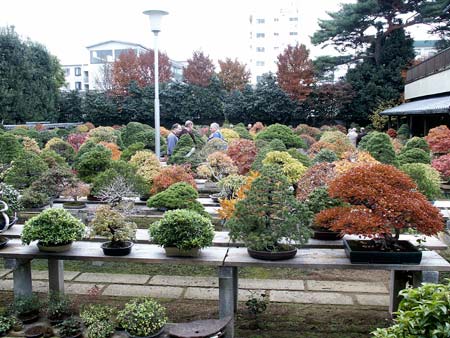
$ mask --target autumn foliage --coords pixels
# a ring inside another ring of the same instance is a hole
[[[120,151],[118,146],[114,143],[104,142],[102,141],[98,143],[109,149],[112,151],[112,155],[111,159],[116,161],[120,159],[121,155],[122,152]]]
[[[426,235],[431,235],[435,234],[443,229],[443,219],[438,209],[431,205],[423,194],[417,191],[417,187],[410,177],[390,165],[378,164],[357,167],[337,177],[330,183],[328,188],[330,197],[339,198],[350,205],[337,207],[321,211],[316,217],[315,221],[318,225],[329,228],[334,231],[340,231],[346,234],[358,234],[377,237],[384,240],[387,247],[395,243],[402,229],[412,228]]]
[[[83,143],[87,140],[88,136],[88,134],[86,133],[72,133],[74,134],[69,134],[67,138],[67,142],[74,148],[77,153],[79,149]]]
[[[278,68],[277,75],[278,82],[280,86],[293,100],[304,101],[313,90],[312,86],[314,82],[314,69],[312,61],[309,58],[309,52],[303,44],[294,46],[288,46],[283,53],[279,55],[277,64]]]
[[[257,150],[254,142],[250,140],[242,139],[237,139],[239,140],[234,140],[230,143],[227,150],[227,155],[231,158],[238,168],[238,172],[240,175],[244,175],[249,172],[252,164],[253,163],[257,153]]]
[[[176,165],[165,167],[159,171],[160,172],[153,177],[153,184],[150,192],[152,196],[153,195],[162,191],[163,191],[173,184],[179,182],[184,182],[188,183],[197,189],[197,187],[194,178],[191,173],[187,171],[185,167]]]
[[[442,125],[431,129],[425,139],[429,145],[433,153],[448,153],[450,150],[450,130],[446,125]]]
[[[224,88],[228,91],[237,90],[243,90],[245,86],[249,81],[251,73],[245,69],[246,65],[240,63],[236,58],[234,61],[229,58],[226,58],[225,61],[219,60],[218,62],[220,66],[220,72],[217,74],[222,83]]]
[[[432,167],[436,169],[441,175],[444,180],[450,180],[450,154],[446,154],[446,155],[441,156],[438,158],[433,160],[432,163]]]
[[[214,65],[211,59],[202,52],[200,51],[195,51],[192,58],[187,60],[187,66],[183,69],[183,73],[184,79],[187,83],[203,87],[209,86],[211,78],[214,74]]]

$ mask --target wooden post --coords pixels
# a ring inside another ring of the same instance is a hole
[[[234,329],[235,295],[236,291],[234,289],[236,277],[234,275],[237,269],[238,268],[225,266],[221,266],[218,268],[219,280],[219,318],[222,319],[231,316],[231,319],[225,330],[224,338],[234,338]]]
[[[412,135],[413,119],[413,117],[411,114],[409,117],[409,136],[411,139]]]
[[[55,293],[64,293],[64,261],[62,260],[55,259],[49,258],[48,261],[49,288],[49,291]]]
[[[13,272],[13,276],[14,294],[15,297],[24,296],[30,296],[32,293],[32,287],[31,264],[31,259],[15,259],[15,264]]]
[[[392,126],[392,117],[390,114],[388,117],[388,128],[389,130]]]
[[[423,136],[426,136],[427,134],[427,116],[425,115],[423,116],[424,122],[424,132]]]

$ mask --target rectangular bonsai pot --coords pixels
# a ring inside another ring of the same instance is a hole
[[[409,241],[402,240],[398,242],[403,246],[405,250],[396,252],[378,251],[376,249],[364,248],[363,249],[362,244],[372,242],[371,240],[348,240],[344,239],[343,241],[346,254],[352,263],[382,264],[420,264],[422,257],[422,252]]]

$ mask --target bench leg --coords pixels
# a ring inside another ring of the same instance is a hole
[[[15,264],[13,272],[13,276],[14,294],[15,297],[24,296],[28,296],[32,295],[32,287],[31,264],[31,260],[27,259],[15,259]]]
[[[422,285],[422,283],[432,283],[437,284],[439,281],[439,272],[437,271],[414,271],[413,274],[413,287],[418,287]]]
[[[238,313],[237,312],[238,302],[238,289],[239,291],[238,282],[238,268],[236,267],[232,267],[233,279],[234,298],[234,314]]]
[[[235,285],[237,285],[237,268],[233,267],[228,267],[222,266],[218,268],[219,280],[219,316],[221,319],[230,316],[231,319],[225,330],[224,338],[234,338],[234,322],[235,304],[235,300],[237,292],[235,289]]]
[[[390,278],[390,294],[389,311],[391,315],[397,311],[401,298],[398,293],[405,288],[408,281],[408,271],[400,271],[392,270]]]
[[[60,293],[60,294],[64,293],[64,260],[52,259],[49,258],[48,261],[49,286],[49,292],[52,293]]]

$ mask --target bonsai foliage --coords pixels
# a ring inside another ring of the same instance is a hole
[[[446,125],[442,125],[437,127],[430,129],[428,134],[425,139],[429,145],[432,152],[435,153],[448,153],[450,150],[450,130]]]
[[[39,208],[44,206],[48,204],[49,200],[49,198],[46,194],[39,192],[36,191],[31,188],[28,188],[24,190],[20,199],[20,202],[24,208]]]
[[[232,174],[222,179],[218,182],[218,186],[220,190],[220,194],[221,198],[228,198],[226,199],[236,198],[239,190],[246,182],[247,181],[247,177],[242,175]]]
[[[78,318],[74,317],[70,317],[62,322],[62,323],[58,324],[59,331],[59,336],[62,338],[69,338],[73,337],[82,332],[82,324],[80,320]]]
[[[335,152],[329,149],[325,148],[323,148],[315,155],[313,160],[313,164],[320,163],[324,162],[331,163],[338,160],[338,158]]]
[[[119,325],[125,329],[129,333],[134,336],[149,336],[155,334],[161,330],[168,321],[165,308],[153,299],[148,297],[144,298],[138,298],[126,303],[124,309],[119,312],[118,317]]]
[[[160,171],[161,167],[160,163],[156,156],[153,152],[146,150],[141,151],[137,151],[131,158],[129,162],[130,164],[134,165],[137,169],[136,173],[140,176],[143,177],[146,182],[150,184],[153,182],[153,177]]]
[[[75,201],[76,201],[81,197],[85,197],[89,195],[90,191],[90,186],[77,179],[76,180],[71,183],[73,184],[68,185],[62,192],[63,196],[70,197]]]
[[[450,154],[446,154],[437,158],[432,161],[432,167],[439,171],[443,179],[447,181],[450,180]]]
[[[191,173],[190,173],[182,166],[175,165],[173,166],[169,166],[165,167],[159,171],[159,173],[155,175],[153,179],[153,184],[150,193],[153,195],[159,192],[163,191],[173,184],[179,182],[185,182],[197,189],[195,181]]]
[[[89,327],[97,322],[107,322],[112,320],[110,319],[114,319],[117,314],[116,309],[112,307],[107,305],[97,304],[88,304],[81,307],[80,316],[85,326]]]
[[[148,125],[137,122],[129,122],[125,127],[121,129],[121,136],[124,146],[128,147],[129,146],[134,143],[141,142],[145,143],[140,139],[140,137],[139,133],[146,131],[153,131],[153,128],[152,128]]]
[[[423,194],[430,200],[434,200],[442,197],[442,193],[440,187],[440,176],[438,171],[427,164],[419,163],[412,163],[408,164],[405,164],[400,167],[400,170],[404,172],[414,180],[418,187],[418,190]]]
[[[32,183],[31,187],[34,191],[44,193],[52,200],[60,196],[63,191],[68,187],[74,185],[76,178],[72,171],[66,167],[62,167],[57,165],[49,169],[42,174],[37,180]]]
[[[40,154],[41,151],[37,141],[31,138],[26,136],[21,136],[23,137],[19,137],[19,141],[20,141],[25,151],[29,151],[33,152],[37,154]]]
[[[282,141],[276,139],[271,141],[260,149],[255,158],[251,167],[251,170],[256,171],[260,171],[262,168],[263,164],[262,162],[265,158],[268,153],[272,151],[287,151],[286,147]],[[267,141],[262,140],[265,142]],[[254,142],[257,143],[258,141]]]
[[[257,135],[257,134],[265,129],[265,127],[262,122],[258,122],[260,121],[256,122],[255,122],[249,131],[250,134],[253,135]]]
[[[6,315],[7,314],[0,314],[0,334],[3,335],[13,328],[15,321],[14,317]]]
[[[71,162],[74,160],[75,156],[75,151],[73,147],[67,142],[59,138],[51,138],[46,144],[44,148],[44,149],[49,150],[53,150],[58,154],[64,158],[67,162]]]
[[[387,134],[379,132],[373,132],[363,138],[359,144],[360,149],[368,152],[377,160],[382,163],[396,165],[397,163],[395,152],[389,137]]]
[[[397,137],[397,131],[394,129],[393,128],[389,128],[386,133],[390,136],[388,137],[395,138]]]
[[[104,146],[104,147],[110,149],[112,153],[112,155],[111,159],[115,161],[120,159],[121,157],[121,151],[120,151],[118,146],[114,143],[102,142],[98,143]]]
[[[306,167],[310,167],[311,165],[311,161],[309,157],[305,154],[298,150],[294,148],[291,148],[286,151],[292,156],[292,157],[301,163]]]
[[[174,184],[173,184],[165,190],[151,197],[147,202],[147,206],[151,208],[165,208],[170,210],[177,209],[188,209],[193,210],[204,216],[210,217],[201,203],[197,201],[198,195],[198,191],[189,184],[185,182],[179,182]]]
[[[398,130],[397,131],[397,138],[401,139],[402,140],[407,140],[410,136],[410,130],[408,124],[402,124]]]
[[[105,201],[112,206],[115,207],[119,205],[125,197],[132,197],[136,195],[136,193],[133,189],[132,183],[121,175],[117,175],[116,177],[112,178],[113,179],[96,194],[96,195],[100,200]]]
[[[294,183],[298,181],[302,175],[306,172],[307,168],[305,166],[295,159],[287,152],[272,151],[267,154],[265,158],[262,162],[264,166],[271,165],[279,165],[281,168],[283,173],[288,179],[289,183]]]
[[[400,165],[404,164],[413,163],[417,163],[430,164],[431,160],[430,153],[423,150],[419,148],[411,148],[407,149],[406,146],[399,154],[397,158]]]
[[[87,328],[86,333],[86,338],[107,338],[111,337],[114,333],[115,332],[115,328],[114,323],[110,321],[105,320],[103,321],[97,321],[93,323]]]
[[[145,149],[145,144],[141,142],[137,142],[128,146],[122,153],[120,159],[126,161],[130,161],[130,160],[134,154],[135,155],[137,151],[141,151]]]
[[[336,171],[334,165],[329,163],[318,163],[308,169],[302,177],[297,183],[296,196],[298,200],[303,201],[308,197],[311,192],[320,187],[327,186],[332,179],[336,176]]]
[[[14,313],[19,316],[24,315],[30,313],[38,313],[42,305],[40,300],[37,294],[34,293],[30,295],[21,295],[17,297],[14,297],[14,301],[12,304],[12,308]]]
[[[422,194],[418,192],[416,184],[404,173],[390,165],[379,164],[375,165],[360,166],[339,176],[329,184],[329,193],[331,197],[341,199],[350,205],[325,210],[319,213],[315,220],[318,225],[348,234],[358,234],[372,236],[380,240],[383,248],[387,250],[394,248],[402,230],[408,228],[414,229],[426,235],[431,235],[435,234],[443,229],[443,220],[438,209],[432,206]]]
[[[239,137],[242,139],[246,139],[251,140],[252,138],[251,134],[250,133],[243,124],[239,124],[235,126],[234,126],[233,130],[238,133]]]
[[[73,216],[67,211],[63,209],[55,209],[51,208],[43,211],[38,215],[28,220],[24,225],[21,237],[23,244],[30,244],[32,241],[37,240],[44,246],[59,245],[66,244],[73,241],[82,239],[84,233],[85,225],[78,219]]]
[[[87,139],[88,137],[87,133],[71,133],[73,134],[69,134],[67,138],[67,142],[71,145],[76,152],[78,152],[78,151],[82,145]]]
[[[211,154],[207,157],[207,165],[210,170],[210,179],[215,182],[217,182],[221,179],[231,174],[235,174],[238,172],[238,168],[234,164],[232,159],[227,155],[222,152],[218,151]]]
[[[39,178],[41,174],[45,172],[48,168],[46,163],[36,154],[32,152],[22,152],[17,159],[12,162],[12,166],[8,169],[4,178],[4,181],[8,184],[12,185],[15,189],[23,189],[28,187],[35,181]]]
[[[226,128],[221,128],[221,132],[226,142],[227,141],[229,143],[235,140],[238,140],[240,137],[238,133],[232,129]]]
[[[424,138],[418,137],[413,137],[407,141],[405,145],[405,149],[412,149],[416,148],[421,149],[426,152],[428,153],[430,152],[430,148],[427,142]]]
[[[298,135],[303,135],[301,134],[307,135],[313,138],[313,139],[318,140],[320,137],[322,133],[323,132],[319,129],[314,127],[309,126],[306,124],[299,124],[294,130],[294,132]]]
[[[0,133],[0,164],[9,164],[13,160],[19,156],[22,151],[22,147],[20,143],[15,136],[9,133]]]
[[[233,140],[231,143],[230,141],[227,151],[227,155],[231,158],[238,169],[238,173],[241,175],[247,174],[250,170],[252,164],[255,159],[257,152],[257,150],[254,142],[250,140],[244,139]]]
[[[57,319],[55,320],[61,319],[71,314],[72,301],[69,297],[63,294],[51,292],[49,295],[47,307],[47,317],[51,319]]]
[[[304,244],[308,239],[311,232],[309,228],[312,214],[305,206],[296,200],[291,191],[289,182],[278,166],[269,165],[264,166],[260,176],[254,180],[245,198],[236,203],[236,209],[227,223],[230,230],[230,237],[234,240],[243,240],[247,247],[256,250],[273,252],[278,251],[284,251],[280,241],[285,240],[289,243],[296,240],[296,244]]]
[[[375,164],[380,163],[372,157],[368,152],[357,150],[353,152],[348,152],[344,154],[342,160],[335,162],[335,169],[338,174],[344,173],[358,166],[370,164]]]
[[[80,157],[78,162],[75,163],[75,168],[77,171],[79,177],[84,181],[90,184],[94,178],[98,173],[103,171],[110,165],[112,153],[110,150],[101,145],[97,145],[92,150],[85,153]]]
[[[187,162],[188,162],[188,157],[185,157],[189,154],[191,154],[192,150],[195,146],[191,136],[188,134],[186,134],[181,136],[174,149],[173,152],[168,161],[169,164],[183,164]]]
[[[151,224],[149,230],[150,235],[154,243],[158,244],[164,247],[175,247],[182,250],[189,250],[195,248],[202,248],[211,245],[214,237],[214,228],[209,218],[205,217],[194,211],[186,209],[180,209],[176,210],[171,210],[166,212],[161,220]]]
[[[119,211],[112,209],[109,205],[104,205],[97,208],[95,215],[90,224],[91,228],[91,236],[102,236],[107,238],[111,243],[111,247],[121,247],[125,246],[125,241],[130,241],[135,239],[135,237],[137,226],[134,222],[129,222]]]
[[[276,139],[280,140],[284,143],[287,148],[306,148],[306,145],[302,139],[292,131],[292,129],[287,126],[278,123],[269,126],[264,130],[257,134],[256,139],[261,139],[269,141]]]
[[[96,127],[98,128],[91,129],[88,134],[89,135],[89,139],[95,143],[98,143],[102,141],[110,143],[114,143],[120,146],[122,145],[121,132],[111,127]]]
[[[448,309],[450,306],[450,283],[446,284],[437,284],[427,283],[417,288],[407,288],[400,291],[401,301],[392,326],[387,328],[380,328],[372,333],[374,337],[379,338],[402,337],[427,337],[444,338],[450,336],[450,326],[448,320]]]

